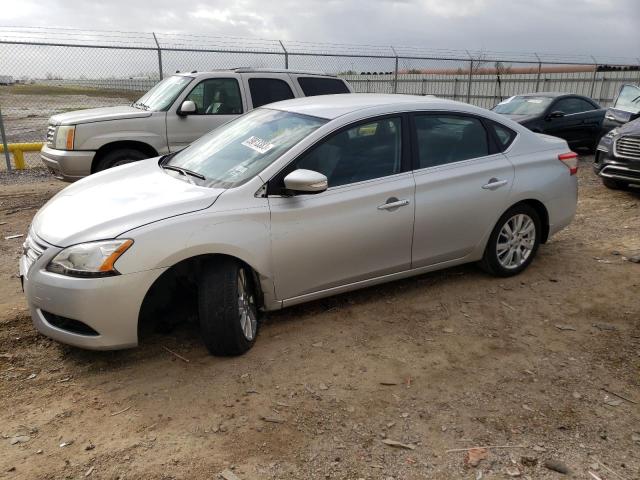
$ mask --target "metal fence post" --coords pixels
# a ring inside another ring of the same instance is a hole
[[[285,69],[289,69],[289,63],[288,52],[283,43],[281,40],[278,40],[282,49],[284,53],[285,67]]]
[[[393,46],[390,47],[394,54],[395,58],[394,80],[393,85],[393,93],[397,93],[398,85],[398,79],[399,59],[397,53],[395,50]]]
[[[163,80],[163,75],[162,54],[162,50],[157,39],[155,32],[152,32],[153,38],[157,47],[158,60],[159,74],[159,80]]]
[[[455,77],[454,78],[454,85],[453,96],[453,100],[456,100],[458,91],[458,80],[457,76]]]
[[[539,86],[540,82],[541,74],[542,63],[539,56],[538,57],[537,53],[534,53],[534,54],[538,60],[538,68],[536,80],[535,92],[538,92],[539,90]]]
[[[593,96],[595,88],[595,84],[597,76],[598,70],[598,65],[596,60],[592,55],[591,57],[594,62],[594,69],[590,90],[590,97],[593,98]]]
[[[472,58],[470,61],[469,70],[468,81],[467,90],[467,94],[466,103],[470,103],[473,75],[473,65],[474,63]]]
[[[3,119],[1,109],[0,110],[0,135],[2,138],[2,142],[5,156],[7,171],[12,171],[9,149],[8,151],[8,146],[6,136]]]

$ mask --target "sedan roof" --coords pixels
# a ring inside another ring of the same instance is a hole
[[[528,93],[515,95],[515,96],[526,97],[548,97],[553,98],[568,95],[582,96],[577,94],[572,94],[560,92],[531,92],[533,93]]]
[[[374,108],[387,107],[390,112],[394,111],[396,106],[400,110],[441,109],[463,111],[471,113],[476,113],[482,109],[463,103],[430,96],[405,95],[397,94],[341,94],[304,97],[273,103],[265,107],[323,118],[331,120],[356,111]]]

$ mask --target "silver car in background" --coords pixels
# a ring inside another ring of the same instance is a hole
[[[530,264],[540,245],[572,221],[577,206],[577,159],[564,140],[537,134],[501,116],[477,107],[436,98],[396,95],[354,94],[295,99],[261,107],[212,132],[178,153],[118,167],[92,176],[67,187],[47,203],[34,218],[20,262],[20,271],[35,327],[45,335],[65,343],[92,349],[113,349],[137,346],[140,326],[146,318],[172,311],[178,305],[192,307],[206,345],[212,354],[241,355],[255,343],[260,313],[371,285],[471,262],[479,262],[486,271],[499,276],[516,275]]]

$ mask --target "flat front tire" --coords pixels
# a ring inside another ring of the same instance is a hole
[[[514,206],[502,215],[496,224],[489,238],[480,266],[489,273],[496,276],[506,277],[515,275],[526,269],[536,255],[540,243],[541,233],[541,224],[540,217],[535,209],[528,205],[523,204]]]
[[[258,331],[258,311],[256,301],[255,287],[251,270],[247,267],[232,259],[217,259],[205,263],[199,276],[198,291],[199,320],[203,341],[211,354],[221,356],[230,356],[241,355],[247,351],[254,345]]]

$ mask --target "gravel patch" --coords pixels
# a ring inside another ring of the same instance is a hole
[[[55,180],[53,176],[44,168],[31,168],[19,171],[15,170],[10,172],[6,171],[0,171],[0,185],[7,185],[24,184],[45,182]]]

